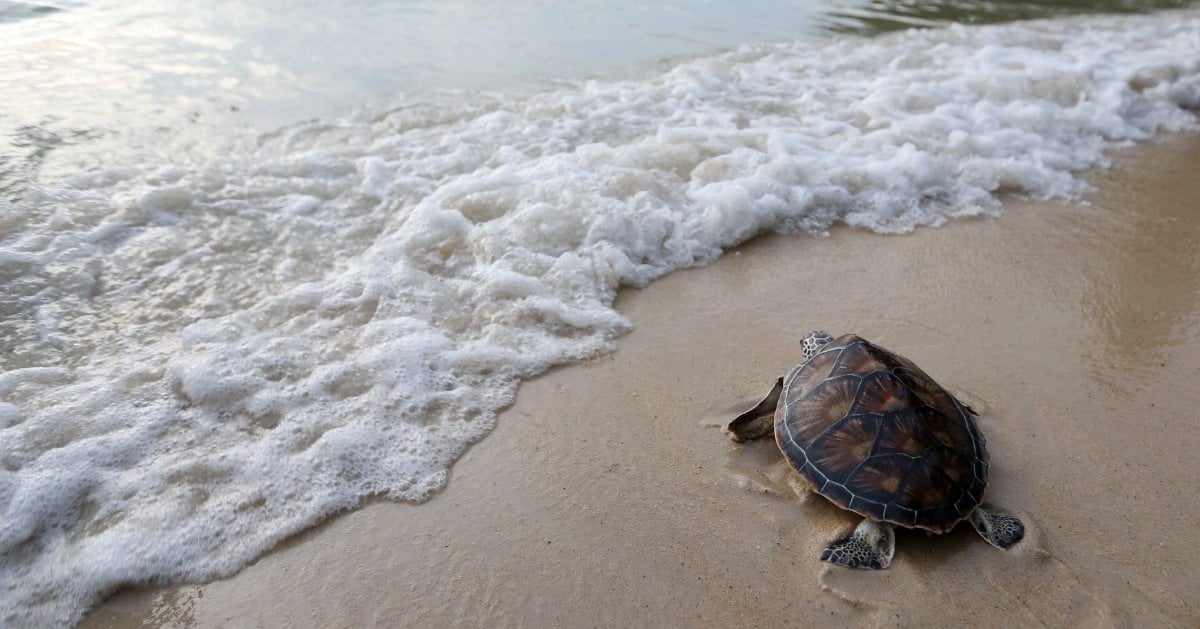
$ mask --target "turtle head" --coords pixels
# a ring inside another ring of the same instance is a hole
[[[804,355],[806,361],[810,359],[818,353],[822,347],[832,341],[833,337],[829,333],[822,330],[814,330],[805,334],[801,342]]]

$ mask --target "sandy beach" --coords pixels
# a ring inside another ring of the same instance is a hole
[[[448,487],[423,505],[375,502],[291,539],[232,578],[207,584],[122,591],[86,617],[83,626],[829,626],[1197,626],[1200,622],[1200,548],[1194,543],[1200,500],[1193,478],[1199,441],[1195,401],[1200,359],[1200,138],[1192,133],[1118,151],[1113,169],[1095,175],[1087,204],[1053,204],[1011,200],[1000,218],[967,219],[897,237],[836,228],[828,237],[796,235],[761,237],[704,268],[674,273],[644,289],[622,291],[618,307],[636,326],[612,355],[550,372],[525,384],[494,430],[454,465]],[[740,446],[721,434],[720,425],[757,400],[800,357],[799,336],[811,328],[856,333],[910,358],[976,410],[993,458],[986,501],[1020,516],[1027,526],[1027,538],[1009,553],[990,548],[965,524],[943,537],[899,531],[895,561],[888,571],[849,571],[817,561],[821,548],[853,528],[858,519],[818,497],[796,495],[792,473],[769,440]]]

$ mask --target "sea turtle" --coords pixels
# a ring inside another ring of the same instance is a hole
[[[980,506],[988,478],[988,458],[983,438],[973,419],[975,411],[951,395],[909,360],[851,334],[834,339],[822,330],[807,333],[802,342],[805,361],[777,380],[771,392],[758,405],[734,419],[725,430],[737,442],[763,437],[773,429],[779,449],[808,486],[836,505],[866,517],[852,535],[827,547],[820,556],[824,561],[851,568],[888,569],[894,553],[894,525],[945,534],[963,519],[968,520],[985,540],[997,548],[1008,549],[1023,538],[1024,526],[1016,517],[989,512]]]

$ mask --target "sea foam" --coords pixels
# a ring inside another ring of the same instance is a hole
[[[465,93],[338,121],[303,124],[263,138],[257,152],[197,165],[114,168],[86,173],[30,193],[26,203],[0,206],[0,340],[4,348],[0,393],[0,623],[15,625],[70,624],[103,595],[125,584],[208,579],[232,573],[285,537],[372,495],[420,501],[445,484],[448,468],[465,447],[487,433],[523,378],[609,350],[630,323],[611,307],[619,286],[642,286],[668,271],[713,261],[725,249],[768,230],[823,232],[836,222],[889,234],[997,210],[1001,194],[1070,199],[1087,190],[1080,173],[1106,164],[1106,148],[1194,127],[1200,99],[1200,13],[1177,12],[1136,17],[1090,17],[998,26],[919,30],[866,39],[754,46],[682,64],[659,76],[622,82],[593,82],[521,98]]]

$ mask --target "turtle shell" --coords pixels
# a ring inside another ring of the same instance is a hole
[[[956,399],[910,361],[852,334],[828,342],[817,354],[788,373],[775,415],[776,442],[791,464],[816,492],[839,506],[872,519],[940,533],[949,531],[981,502],[988,478],[988,461],[984,441],[973,419],[974,411]]]

